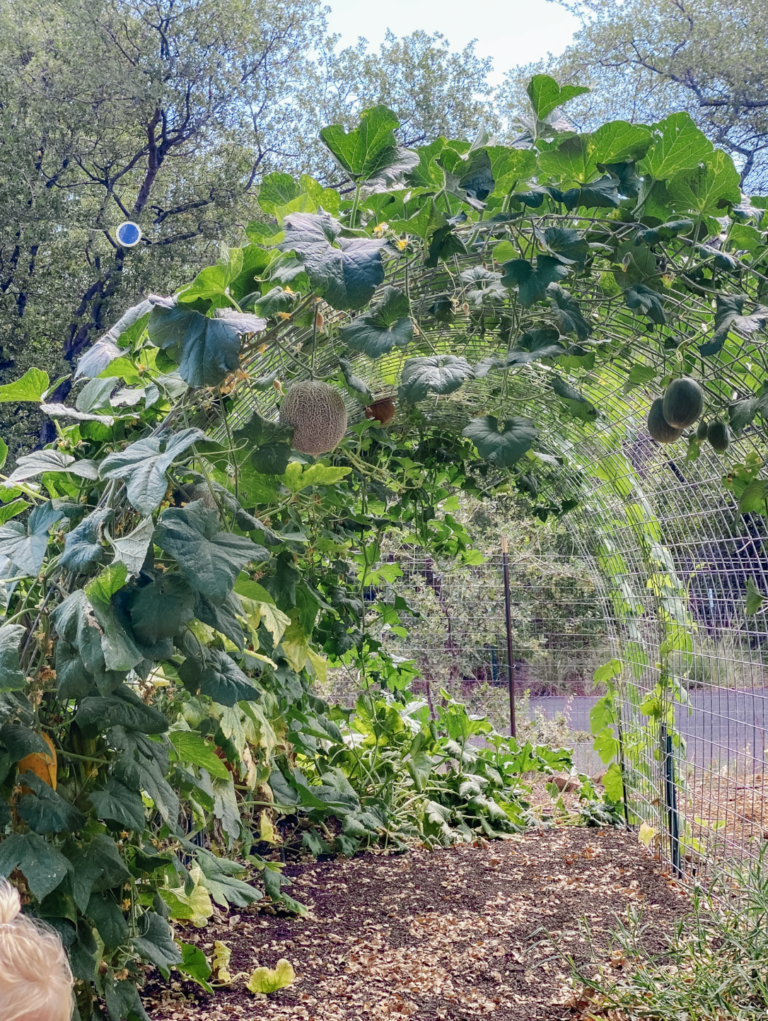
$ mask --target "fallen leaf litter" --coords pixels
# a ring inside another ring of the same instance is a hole
[[[309,907],[309,916],[303,919],[241,909],[198,931],[186,926],[179,934],[183,940],[197,943],[210,958],[216,939],[232,948],[231,973],[251,973],[256,966],[274,968],[279,958],[289,959],[296,971],[295,985],[256,1001],[241,982],[208,996],[191,983],[152,981],[144,992],[144,1004],[153,1021],[402,1021],[448,1021],[487,1017],[497,1021],[556,1021],[578,1017],[565,965],[555,956],[551,936],[580,961],[592,957],[579,929],[579,917],[586,916],[598,948],[605,947],[605,961],[611,960],[607,934],[628,906],[641,907],[649,927],[650,950],[662,950],[671,927],[687,909],[687,899],[638,845],[636,834],[569,827],[527,833],[519,838],[476,847],[464,845],[434,852],[418,849],[402,854],[369,853],[353,859],[290,865],[285,871],[295,881],[291,893]]]

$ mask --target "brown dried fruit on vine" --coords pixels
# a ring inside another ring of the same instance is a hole
[[[365,408],[365,414],[366,418],[375,420],[385,427],[389,425],[395,417],[396,411],[396,406],[394,401],[390,398],[386,398],[377,401]]]
[[[315,456],[332,451],[344,436],[347,426],[347,413],[343,398],[339,390],[322,381],[299,381],[289,388],[279,410],[280,423],[294,427],[292,446],[298,451]]]

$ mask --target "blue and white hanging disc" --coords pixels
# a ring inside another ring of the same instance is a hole
[[[116,234],[119,244],[124,247],[133,247],[141,240],[141,232],[139,227],[131,221],[125,221],[117,229]]]

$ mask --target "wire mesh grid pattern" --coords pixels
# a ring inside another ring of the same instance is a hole
[[[648,345],[644,326],[616,299],[598,292],[591,282],[574,279],[568,286],[579,301],[592,308],[596,327],[588,342],[572,347],[580,389],[601,411],[594,426],[584,426],[542,397],[550,393],[553,366],[539,362],[517,365],[514,372],[468,379],[457,394],[429,397],[417,409],[431,424],[459,430],[474,414],[527,415],[543,427],[555,426],[539,444],[549,464],[537,465],[542,490],[560,499],[575,496],[581,505],[565,519],[593,590],[580,596],[579,628],[595,614],[584,636],[573,630],[567,614],[545,612],[530,621],[515,620],[515,648],[521,651],[517,688],[576,684],[582,691],[598,649],[619,658],[620,751],[628,810],[635,823],[649,823],[660,850],[687,879],[702,880],[731,861],[756,854],[768,832],[765,733],[768,692],[768,630],[762,616],[745,616],[746,579],[768,592],[765,519],[740,512],[721,484],[724,466],[756,449],[754,428],[746,428],[725,462],[710,451],[689,462],[680,446],[664,448],[650,439],[643,425],[653,395],[647,387],[627,387],[626,365],[582,357],[609,337],[635,364],[652,366],[660,378],[667,372],[679,339],[663,328],[661,344]],[[459,697],[481,700],[503,714],[503,699],[494,699],[507,668],[503,634],[503,595],[498,561],[462,571],[405,557],[400,585],[431,605],[431,629],[411,624],[408,653],[417,661],[428,687],[438,682]],[[526,327],[525,318],[508,319],[469,294],[472,282],[462,285],[462,270],[479,262],[495,229],[475,226],[468,257],[457,257],[427,273],[392,259],[385,282],[405,284],[418,334],[407,354],[397,348],[378,360],[352,354],[356,370],[377,397],[392,395],[405,357],[446,352],[475,362],[495,351],[508,350]],[[309,374],[296,363],[311,346],[313,374],[325,379],[338,371],[338,354],[348,355],[338,329],[348,318],[321,305],[324,327],[285,324],[275,331],[275,345],[255,347],[246,367],[253,377],[283,367],[300,376]],[[710,394],[732,398],[755,389],[763,358],[759,340],[738,356],[699,361],[696,372]],[[703,340],[713,304],[708,296],[686,295],[685,302],[666,296],[678,319],[676,330],[692,342]],[[241,422],[255,408],[273,416],[277,395],[244,390],[232,416]],[[428,318],[429,307],[440,292],[453,297],[456,314],[450,325]],[[531,574],[513,570],[512,587],[529,585],[545,576],[540,564]],[[530,309],[537,325],[558,324],[557,309]],[[362,406],[347,399],[352,422],[362,419]],[[339,695],[353,701],[355,681],[349,680]]]

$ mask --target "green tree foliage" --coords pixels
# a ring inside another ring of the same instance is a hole
[[[535,66],[535,70],[546,70],[562,81],[588,85],[593,92],[570,108],[570,115],[583,125],[598,125],[611,116],[633,121],[660,120],[672,112],[686,110],[709,138],[734,158],[748,191],[763,190],[768,175],[768,104],[764,88],[764,69],[768,55],[764,30],[768,7],[762,0],[736,0],[731,4],[715,0],[660,0],[651,4],[635,0],[554,0],[581,18],[582,27],[563,54]],[[532,66],[511,71],[499,98],[501,109],[513,114],[521,108],[523,88],[533,70]]]
[[[62,375],[120,312],[150,291],[169,293],[191,275],[191,267],[210,261],[220,241],[242,242],[242,226],[256,215],[254,196],[265,174],[278,168],[313,173],[342,188],[345,180],[315,137],[320,124],[340,121],[349,125],[361,108],[387,99],[401,113],[404,140],[412,143],[441,133],[464,134],[482,117],[487,65],[471,52],[452,53],[443,38],[419,33],[402,41],[389,37],[378,55],[367,55],[363,45],[342,50],[326,36],[323,9],[315,0],[264,0],[131,4],[98,0],[67,0],[48,9],[34,3],[0,4],[0,133],[3,139],[0,173],[0,322],[4,378],[15,379],[37,360]],[[6,418],[6,440],[27,446],[37,430],[37,416],[23,412]],[[139,224],[144,238],[136,248],[123,248],[116,239],[116,227],[127,218]]]

